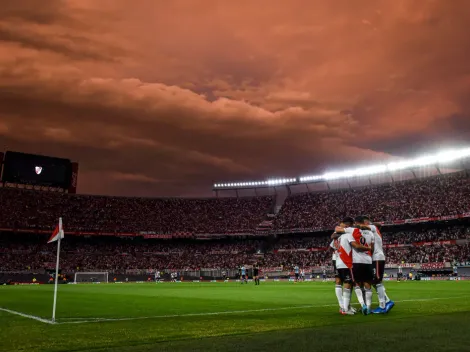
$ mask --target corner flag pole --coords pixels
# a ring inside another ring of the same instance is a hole
[[[61,239],[63,235],[62,222],[62,218],[59,218],[59,231],[57,243],[57,249],[56,264],[55,279],[54,296],[53,301],[52,322],[55,322],[56,312],[57,297],[58,285],[59,268],[60,250]]]

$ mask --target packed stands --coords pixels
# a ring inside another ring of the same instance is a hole
[[[464,172],[448,175],[403,182],[336,191],[293,195],[288,198],[277,217],[267,216],[273,212],[275,198],[270,196],[237,198],[186,199],[178,198],[159,199],[72,195],[55,192],[40,192],[22,189],[0,188],[0,271],[27,271],[54,268],[54,246],[45,244],[45,235],[36,233],[49,233],[59,216],[63,217],[67,239],[63,244],[62,269],[71,272],[101,270],[120,273],[130,270],[142,270],[160,268],[175,270],[198,270],[202,268],[227,269],[257,262],[264,267],[289,266],[295,264],[304,267],[316,267],[329,265],[332,253],[328,248],[331,230],[338,220],[347,215],[369,214],[374,221],[389,222],[404,219],[443,217],[444,222],[413,225],[402,223],[398,226],[384,226],[383,231],[388,263],[414,262],[419,263],[470,261],[469,248],[470,235],[468,217],[464,216],[447,224],[450,216],[470,213],[470,181]],[[246,234],[258,234],[256,239],[247,240]],[[306,230],[304,235],[295,234],[298,228]],[[170,234],[172,239],[162,240],[163,234]],[[243,237],[217,238],[235,234]],[[284,230],[275,236],[272,231]],[[199,240],[203,235],[210,240]],[[112,236],[89,236],[107,234]]]
[[[288,196],[278,215],[273,219],[266,220],[267,214],[273,211],[275,200],[274,196],[194,199],[174,198],[161,199],[72,195],[54,192],[38,192],[18,189],[0,188],[0,228],[9,229],[50,229],[59,216],[63,216],[67,231],[119,233],[189,234],[215,234],[269,232],[273,230],[291,231],[295,229],[322,230],[330,228],[346,215],[368,214],[374,221],[385,222],[431,217],[470,215],[470,180],[464,172],[447,175],[347,190],[299,194]]]
[[[425,217],[437,217],[470,213],[470,180],[465,173],[455,173],[447,175],[432,177],[408,181],[334,191],[297,194],[288,197],[276,218],[274,225],[276,229],[324,229],[329,228],[345,216],[350,216],[352,212],[356,214],[368,214],[374,221],[383,222],[392,222],[397,220],[414,219]]]
[[[274,198],[270,196],[238,198],[214,198],[200,199],[168,198],[164,199],[154,198],[142,198],[72,195],[54,192],[43,192],[6,188],[0,188],[0,228],[9,229],[50,229],[59,217],[63,218],[67,231],[99,232],[112,233],[130,233],[151,232],[159,234],[196,233],[251,233],[265,218],[267,213],[272,209]]]
[[[70,236],[63,242],[61,262],[61,269],[69,272],[102,270],[121,273],[134,269],[154,269],[197,270],[202,268],[223,269],[231,269],[256,262],[265,267],[290,266],[296,264],[302,267],[330,265],[332,251],[327,248],[330,242],[330,232],[302,237],[285,236],[276,240],[268,239],[246,240],[247,239],[214,240],[206,241],[185,239],[175,240],[148,240],[141,238],[125,238],[102,236]],[[388,263],[410,262],[415,263],[470,261],[470,223],[455,225],[423,228],[419,226],[405,231],[399,230],[383,232],[385,246],[396,246],[385,248]],[[42,235],[12,234],[3,233],[0,238],[0,271],[29,270],[40,270],[54,267],[55,253],[55,246],[46,244],[46,238]]]

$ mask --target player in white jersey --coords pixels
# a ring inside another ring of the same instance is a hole
[[[350,228],[349,226],[344,229],[348,230],[338,238],[338,247],[336,259],[336,266],[338,275],[337,280],[344,286],[337,285],[342,291],[342,295],[339,299],[341,308],[340,313],[344,315],[354,315],[355,311],[351,308],[350,304],[351,294],[351,289],[353,284],[352,261],[352,249],[350,243],[348,239],[348,233]]]
[[[340,313],[343,309],[342,304],[342,294],[343,296],[342,282],[339,277],[336,265],[337,255],[337,251],[339,248],[339,238],[337,238],[332,240],[330,244],[330,247],[333,251],[332,258],[332,265],[335,278],[335,293],[337,297],[340,307]]]
[[[339,271],[337,268],[337,263],[339,255],[338,251],[340,248],[340,238],[344,232],[344,228],[350,227],[354,224],[354,219],[347,217],[340,223],[340,225],[335,228],[335,232],[331,235],[332,241],[330,244],[330,248],[334,250],[332,257],[332,264],[334,269],[335,279],[335,294],[338,300],[339,305],[341,314],[349,314],[348,311],[355,312],[353,308],[343,305],[343,301],[344,292],[346,292],[350,295],[351,294],[350,289],[345,288],[346,284],[343,277],[340,276]],[[346,274],[343,271],[343,276]],[[349,256],[350,251],[348,251]]]
[[[378,295],[379,301],[379,307],[373,311],[376,314],[380,314],[387,313],[394,307],[395,303],[387,296],[385,288],[383,284],[383,280],[385,265],[385,256],[383,248],[383,240],[382,235],[379,229],[376,225],[372,224],[369,217],[363,216],[364,220],[364,224],[369,227],[372,232],[374,236],[375,241],[374,246],[374,251],[372,256],[373,264],[374,277],[374,281],[373,285]]]
[[[351,229],[345,229],[348,236],[348,240],[352,247],[353,275],[353,279],[356,285],[355,291],[362,308],[362,313],[366,315],[370,314],[370,309],[372,301],[372,295],[371,286],[373,281],[372,258],[372,254],[374,250],[374,236],[370,230],[360,230],[365,227],[362,215],[355,218],[355,228]],[[365,303],[361,287],[362,285],[365,290]]]

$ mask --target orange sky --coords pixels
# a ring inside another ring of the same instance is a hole
[[[320,172],[349,165],[361,165],[396,155],[413,155],[425,149],[467,144],[470,136],[470,2],[466,0],[247,0],[230,1],[210,0],[47,0],[38,5],[37,0],[3,0],[0,9],[0,150],[12,150],[66,157],[80,161],[79,191],[85,193],[132,195],[192,195],[209,194],[213,181],[262,179],[269,176],[295,176]]]

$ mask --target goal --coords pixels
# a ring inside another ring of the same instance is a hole
[[[108,283],[108,272],[77,272],[75,273],[74,282],[77,283]]]

